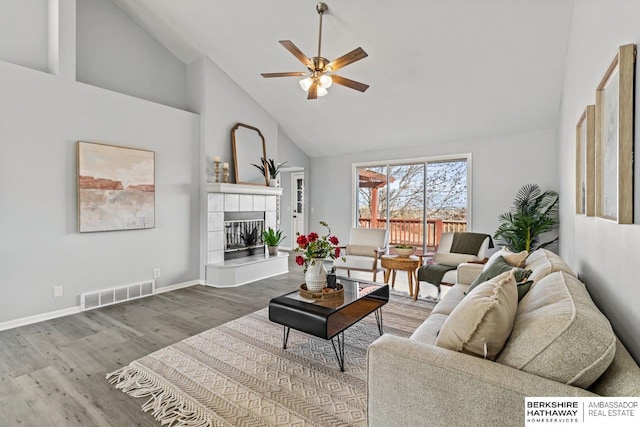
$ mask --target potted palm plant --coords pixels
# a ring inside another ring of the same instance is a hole
[[[277,176],[281,169],[283,165],[287,163],[287,161],[277,164],[275,163],[274,159],[266,159],[261,157],[261,164],[251,164],[259,169],[262,173],[267,179],[270,186],[274,187],[277,186]]]
[[[286,236],[283,236],[281,230],[275,230],[270,227],[267,230],[263,231],[262,236],[263,241],[268,247],[268,251],[270,256],[276,256],[278,253],[278,246]]]
[[[509,212],[502,213],[499,217],[499,226],[494,236],[498,242],[505,243],[510,250],[516,252],[526,251],[530,252],[536,249],[545,247],[558,240],[558,237],[540,244],[540,234],[553,230],[558,223],[558,193],[550,190],[543,192],[537,184],[527,184],[520,188],[514,200],[512,208]]]

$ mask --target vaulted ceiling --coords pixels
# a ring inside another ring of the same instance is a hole
[[[309,102],[295,77],[264,79],[259,74],[264,72],[305,71],[304,66],[279,44],[278,40],[291,40],[309,57],[317,54],[318,18],[314,0],[113,0],[181,59],[187,63],[206,55],[222,69],[278,122],[285,133],[311,157],[317,156],[461,140],[468,140],[555,128],[557,124],[573,0],[405,0],[396,2],[377,0],[325,0],[329,7],[323,26],[322,56],[332,60],[359,46],[370,56],[340,70],[339,75],[371,85],[365,94],[334,84],[326,97]]]

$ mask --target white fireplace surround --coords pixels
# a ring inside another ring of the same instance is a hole
[[[269,227],[277,229],[277,198],[283,193],[281,188],[221,183],[207,183],[208,207],[207,250],[206,281],[207,285],[218,287],[237,286],[288,272],[288,253],[281,253],[273,258],[262,254],[224,261],[224,212],[264,212],[265,230]]]

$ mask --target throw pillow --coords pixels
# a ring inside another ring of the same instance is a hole
[[[457,266],[462,263],[477,260],[476,256],[467,254],[436,252],[433,257],[434,263],[438,264],[442,264],[450,266]]]
[[[521,283],[517,283],[518,301],[519,302],[521,301],[524,296],[528,293],[533,283],[532,279],[527,281]]]
[[[501,351],[511,332],[514,322],[517,306],[517,292],[514,274],[510,271],[481,284],[458,304],[444,322],[435,342],[436,346],[463,353],[494,360]]]
[[[516,282],[519,283],[525,281],[531,273],[532,271],[514,267],[505,260],[503,256],[498,256],[492,264],[485,268],[471,284],[465,294],[469,294],[476,286],[505,272],[513,270]]]
[[[524,267],[526,260],[528,256],[528,252],[525,250],[518,253],[514,253],[510,252],[502,255],[506,262],[515,267]]]
[[[492,254],[487,263],[486,267],[490,266],[500,255],[510,264],[515,267],[524,267],[528,254],[526,251],[524,251],[517,253],[511,252],[508,248],[503,246],[502,248]]]

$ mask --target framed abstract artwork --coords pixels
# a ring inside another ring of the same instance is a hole
[[[596,145],[595,166],[596,195],[595,210],[596,216],[614,221],[620,224],[633,224],[633,155],[634,87],[634,77],[636,49],[635,44],[628,44],[620,47],[615,57],[608,68],[596,91],[596,119],[595,123]]]
[[[78,179],[78,216],[79,232],[93,232],[155,228],[155,152],[103,144],[79,141],[77,147]]]
[[[576,126],[576,213],[594,217],[595,211],[595,105],[588,105],[582,114]]]

